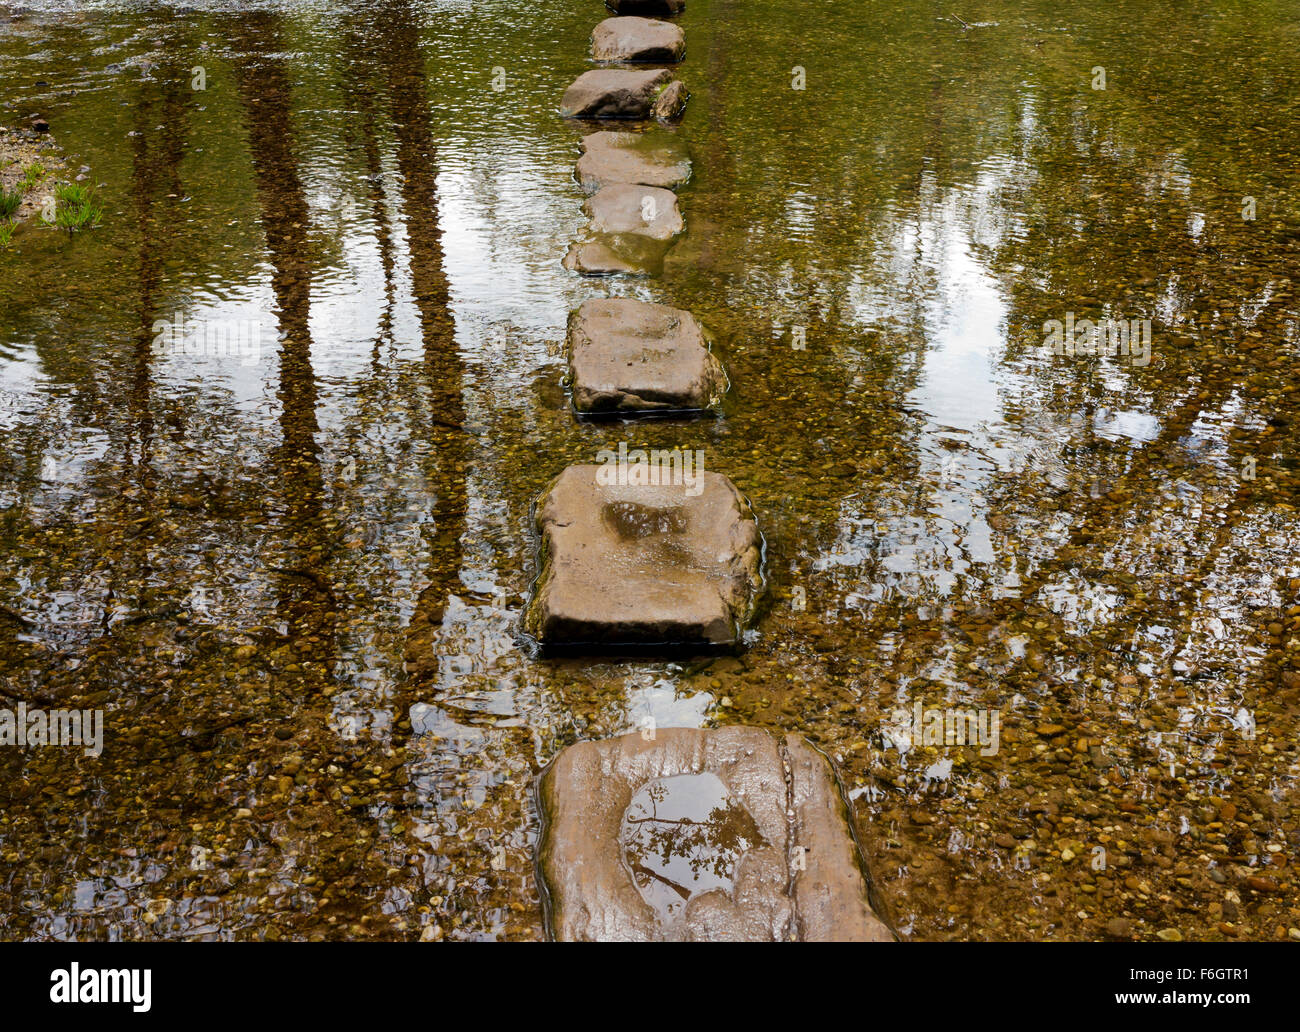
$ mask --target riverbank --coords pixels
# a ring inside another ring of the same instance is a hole
[[[43,201],[53,181],[66,173],[64,159],[49,130],[48,123],[41,120],[35,123],[45,128],[20,127],[16,128],[0,126],[0,192],[9,196],[9,200],[0,200],[0,219],[6,219],[13,225],[39,216]],[[15,206],[13,197],[20,198]]]

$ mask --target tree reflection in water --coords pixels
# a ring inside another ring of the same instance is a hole
[[[638,790],[624,814],[621,833],[624,859],[643,898],[664,918],[674,918],[692,897],[720,888],[730,893],[738,859],[749,850],[766,844],[751,815],[729,796],[726,786],[714,775],[706,773],[654,779]]]

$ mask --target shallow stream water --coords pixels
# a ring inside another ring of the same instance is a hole
[[[72,169],[85,164],[106,212],[99,228],[71,234],[24,224],[0,263],[0,704],[103,709],[104,751],[0,748],[0,938],[540,938],[532,779],[565,744],[644,727],[748,724],[802,732],[839,763],[884,914],[905,939],[1284,938],[1300,925],[1300,463],[1300,8],[1288,0],[932,3],[692,0],[683,17],[691,100],[680,130],[695,167],[680,196],[688,230],[652,280],[582,280],[559,265],[585,223],[573,167],[582,130],[555,115],[561,92],[583,70],[598,0],[0,6],[0,125],[45,116]],[[751,499],[767,541],[767,593],[744,648],[725,657],[539,659],[518,628],[534,565],[529,505],[554,475],[618,444],[700,449]],[[723,419],[579,424],[562,387],[565,319],[583,299],[608,294],[675,303],[710,327],[733,384]],[[1054,355],[1044,324],[1069,319],[1149,323],[1149,354]],[[928,745],[915,722],[973,709],[997,742]]]

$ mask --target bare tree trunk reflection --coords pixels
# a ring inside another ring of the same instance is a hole
[[[308,208],[292,145],[291,90],[282,61],[270,56],[282,49],[278,15],[257,14],[244,16],[231,28],[239,51],[239,90],[245,105],[254,174],[262,211],[261,219],[271,263],[280,342],[280,376],[278,392],[282,441],[276,456],[275,473],[281,517],[287,531],[287,557],[275,567],[281,581],[278,611],[288,627],[288,638],[311,672],[308,691],[317,692],[330,677],[336,651],[336,600],[329,581],[328,566],[334,535],[327,521],[318,443],[317,386],[311,360],[309,313],[312,271],[308,243]]]

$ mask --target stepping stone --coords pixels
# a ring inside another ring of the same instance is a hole
[[[682,117],[689,95],[685,86],[680,80],[674,80],[660,93],[653,106],[652,113],[655,118],[661,121],[669,123],[676,122]]]
[[[641,238],[630,238],[620,241],[595,239],[573,242],[562,263],[566,269],[591,277],[603,277],[619,275],[642,277],[659,275],[662,271],[665,246]]]
[[[684,185],[691,176],[691,163],[684,146],[669,132],[658,130],[645,133],[614,131],[600,131],[587,136],[581,141],[582,155],[577,162],[576,175],[584,191],[590,193],[609,183],[627,183],[652,186],[672,190]]]
[[[584,202],[584,209],[591,219],[590,236],[572,245],[564,260],[565,268],[594,276],[625,274],[636,275],[656,275],[661,271],[665,254],[684,226],[676,196],[672,192],[658,188],[631,184],[610,184],[600,189]]]
[[[684,225],[676,195],[670,191],[655,187],[623,183],[614,183],[601,188],[584,202],[584,209],[591,219],[591,231],[600,234],[630,234],[660,241],[669,241],[682,233]]]
[[[656,116],[656,107],[661,95],[673,81],[672,73],[665,69],[595,69],[583,73],[568,89],[561,100],[560,113],[565,117],[589,119],[647,119]]]
[[[545,770],[538,790],[546,824],[538,852],[549,928],[562,941],[895,941],[890,929],[872,909],[849,814],[828,759],[795,733],[777,737],[762,729],[736,726],[705,730],[682,728],[657,729],[650,741],[638,734],[569,746]]]
[[[673,16],[684,10],[686,0],[606,0],[606,6],[616,14],[625,15],[660,16]]]
[[[703,452],[686,449],[631,449],[621,442],[618,452],[607,450],[598,455],[601,465],[572,465],[556,478],[535,504],[535,523],[540,545],[539,570],[524,617],[524,629],[545,646],[722,646],[736,643],[753,613],[761,588],[762,539],[751,506],[725,475],[702,470]]]
[[[587,300],[571,315],[568,331],[569,374],[574,408],[581,413],[623,413],[709,410],[718,404],[728,387],[726,374],[717,358],[711,353],[703,329],[688,311],[627,298]]]
[[[672,64],[680,62],[685,54],[685,35],[681,28],[669,22],[639,17],[614,17],[600,22],[592,32],[592,57],[599,62],[614,62]]]

